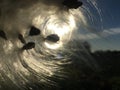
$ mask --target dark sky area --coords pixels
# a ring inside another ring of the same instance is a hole
[[[102,9],[103,19],[104,22],[103,22],[106,28],[110,28],[111,26],[111,28],[115,27],[115,28],[120,26],[120,0],[98,0],[99,4],[99,7]]]
[[[96,50],[120,50],[120,0],[97,0],[99,8],[101,9],[102,18],[103,22],[102,21],[103,29],[104,30],[109,30],[107,31],[112,30],[114,33],[114,31],[117,32],[117,33],[106,36],[108,37],[102,38],[104,37],[98,38],[94,38],[87,41],[90,41],[93,51]]]

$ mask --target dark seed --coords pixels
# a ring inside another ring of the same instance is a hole
[[[46,40],[53,42],[56,42],[60,40],[58,35],[54,34],[52,34],[48,36],[47,35]]]
[[[30,30],[29,35],[32,36],[39,35],[41,32],[39,29],[33,26],[32,26]]]
[[[7,40],[7,38],[5,32],[2,30],[0,30],[0,37],[6,40]]]
[[[35,47],[35,43],[33,42],[29,42],[23,46],[22,49],[25,50],[31,49]]]
[[[84,4],[80,1],[76,0],[64,0],[62,4],[69,8],[70,9],[76,9]]]
[[[26,42],[24,39],[22,34],[20,34],[19,33],[18,38],[24,45]]]

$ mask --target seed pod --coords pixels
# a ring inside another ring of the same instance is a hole
[[[84,4],[80,1],[76,0],[64,0],[62,4],[70,9],[76,9],[83,5]]]
[[[29,42],[23,46],[22,49],[23,50],[27,50],[31,49],[35,47],[35,43],[33,42]]]
[[[39,35],[41,32],[39,29],[33,26],[32,26],[29,33],[29,36],[32,36]]]
[[[26,43],[25,39],[24,39],[22,34],[20,34],[19,33],[18,38],[24,45]]]
[[[47,35],[46,40],[53,42],[56,42],[60,40],[59,36],[56,34],[52,34],[48,36]]]
[[[0,37],[6,40],[7,40],[7,38],[5,32],[2,30],[0,30]]]

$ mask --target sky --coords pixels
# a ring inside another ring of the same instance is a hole
[[[99,36],[92,34],[94,33],[88,33],[87,36],[91,38],[88,39],[88,42],[90,42],[93,51],[98,50],[120,50],[120,0],[97,0],[98,3],[97,3],[100,9],[101,9],[102,21],[103,19],[102,24],[103,28],[102,32],[103,31],[102,33],[104,37],[100,36],[102,37],[97,37]],[[95,26],[98,27],[100,26]],[[96,16],[97,18],[97,15]]]
[[[103,31],[101,32],[103,36],[99,37],[95,34],[94,34],[91,32],[90,32],[86,35],[80,35],[80,38],[84,38],[89,42],[90,42],[91,45],[93,50],[120,50],[120,40],[119,42],[120,34],[120,0],[79,0],[84,2],[87,1],[97,1],[98,7],[99,9],[100,7],[101,13],[102,23],[99,23],[98,16],[98,15],[94,9],[89,7],[89,6],[88,4],[88,8],[90,8],[92,12],[92,14],[97,18],[93,20],[97,21],[95,22],[94,23],[94,28],[98,28],[96,30],[99,31]],[[28,18],[25,17],[24,20],[27,24],[29,22]],[[49,12],[47,10],[45,17],[47,16]],[[103,28],[101,29],[99,29],[99,28],[102,24]],[[46,1],[46,3],[50,3],[49,0],[47,0]],[[41,15],[45,13],[44,12],[40,12]],[[22,22],[22,19],[19,19],[20,23]],[[19,7],[20,4],[16,5],[16,7]],[[13,27],[14,26],[16,26],[16,24],[15,22],[15,25],[13,23]],[[86,6],[86,3],[83,3],[83,5],[85,4]],[[12,7],[10,7],[14,9],[16,8]],[[43,11],[45,10],[41,9],[39,9]],[[24,0],[22,1],[20,2],[22,3]],[[26,15],[27,14],[23,15],[24,16],[26,16]],[[20,28],[21,30],[21,26],[19,26]],[[30,5],[31,5],[32,1],[31,4],[29,1]],[[17,25],[21,25],[19,24],[17,24]],[[43,1],[45,0],[40,0]],[[57,0],[53,0],[54,1],[55,1]],[[26,1],[28,0],[25,0]],[[52,0],[50,0],[51,1],[52,1]]]

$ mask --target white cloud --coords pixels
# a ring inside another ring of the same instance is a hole
[[[95,33],[89,32],[85,34],[79,34],[78,38],[81,39],[85,39],[86,40],[99,38],[104,37],[104,38],[110,36],[118,34],[120,34],[120,28],[112,28],[110,29],[101,31],[103,32]]]
[[[114,28],[106,30],[105,30],[101,33],[104,35],[108,36],[118,34],[120,34],[120,28]]]

